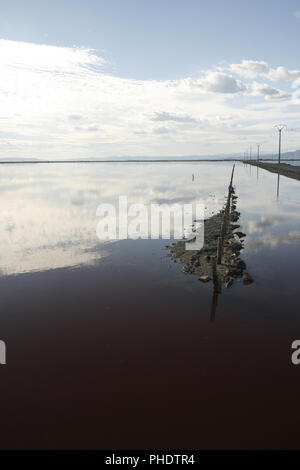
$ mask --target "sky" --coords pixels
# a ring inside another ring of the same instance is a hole
[[[300,149],[300,1],[256,0],[184,0],[84,0],[0,0],[0,159],[30,158],[55,159],[112,157],[177,156],[243,154],[251,146],[254,154],[259,142],[262,152],[271,153],[277,150],[276,124],[287,124],[283,142],[283,151]]]

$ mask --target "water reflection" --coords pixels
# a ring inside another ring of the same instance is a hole
[[[169,203],[184,202],[191,203],[199,199],[206,204],[208,213],[220,204],[216,196],[213,201],[208,192],[218,193],[218,182],[222,177],[221,171],[215,180],[195,188],[190,186],[190,166],[149,165],[103,164],[96,165],[80,164],[59,164],[61,165],[37,166],[25,165],[3,166],[0,179],[2,204],[1,215],[2,224],[0,242],[0,273],[5,275],[67,267],[77,267],[97,263],[113,249],[110,243],[100,241],[96,235],[97,218],[96,213],[97,206],[101,203],[110,203],[117,206],[119,195],[127,195],[129,204],[142,203],[146,205],[153,203]],[[206,166],[202,175],[209,173],[210,168]]]
[[[214,289],[213,291],[212,300],[210,316],[210,322],[213,323],[215,322],[216,316],[216,312],[218,304],[218,297],[219,293],[218,291]]]
[[[192,238],[176,242],[169,246],[172,258],[176,262],[178,259],[183,265],[182,271],[187,274],[199,275],[199,281],[206,283],[212,281],[213,285],[213,294],[210,317],[211,323],[215,320],[218,301],[218,296],[222,291],[222,285],[224,284],[226,288],[230,288],[236,280],[243,277],[246,285],[251,284],[253,279],[246,270],[246,263],[240,258],[240,254],[244,247],[243,245],[246,234],[236,230],[240,228],[239,222],[240,214],[237,210],[237,202],[238,198],[235,192],[233,185],[234,167],[233,166],[225,207],[214,215],[204,221],[204,246],[198,250],[191,248],[191,244],[198,235],[197,220],[195,222]]]
[[[67,267],[71,268],[98,264],[114,250],[114,243],[101,242],[96,235],[96,208],[101,203],[117,204],[119,195],[127,195],[129,203],[142,203],[148,205],[152,203],[188,203],[204,202],[207,218],[221,209],[224,203],[224,188],[231,172],[232,163],[223,163],[155,164],[90,164],[26,165],[2,166],[0,177],[1,198],[0,271],[2,275],[8,275]],[[300,229],[300,201],[299,182],[291,180],[259,170],[259,178],[253,186],[253,175],[244,172],[244,165],[240,164],[236,166],[235,183],[239,196],[242,230],[250,235],[245,242],[247,256],[267,245],[277,247],[282,243],[291,243],[298,242],[298,233]],[[273,225],[258,226],[263,216],[278,221]],[[272,187],[277,182],[277,198],[272,198]],[[279,181],[281,205],[274,204],[279,197]]]

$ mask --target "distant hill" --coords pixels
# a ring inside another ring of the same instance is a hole
[[[23,157],[25,158],[20,157],[18,158],[12,157],[8,158],[0,157],[0,162],[27,162],[42,161],[39,159],[35,158],[31,158]]]
[[[293,159],[300,158],[300,150],[297,150],[293,152],[286,152],[282,154],[283,156],[283,158],[289,158]]]
[[[289,160],[300,159],[300,150],[295,150],[297,151],[287,152],[283,152],[281,155],[281,159],[284,160]],[[278,156],[278,153],[274,153],[270,154],[267,154],[261,155],[260,159],[272,159],[277,160]]]
[[[124,161],[173,161],[179,160],[180,161],[191,161],[196,160],[196,161],[233,160],[243,160],[243,155],[242,155],[236,153],[234,154],[199,155],[181,156],[131,156],[89,157],[85,157],[73,159],[68,157],[62,158],[40,159],[36,158],[20,157],[16,158],[12,157],[8,158],[0,157],[0,163],[7,163],[14,162],[18,163],[35,162],[61,162],[92,161],[115,161],[119,162]],[[292,152],[283,152],[281,158],[284,160],[300,159],[300,149]],[[277,154],[273,153],[271,154],[261,154],[260,159],[277,159]],[[255,154],[251,158],[256,159]]]

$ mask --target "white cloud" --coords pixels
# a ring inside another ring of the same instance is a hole
[[[258,96],[262,95],[263,96],[268,100],[282,100],[290,98],[290,94],[278,89],[272,87],[267,84],[254,82],[252,85],[253,95]]]
[[[262,215],[259,220],[253,219],[255,220],[248,220],[247,225],[247,234],[252,234],[260,232],[264,232],[267,229],[278,226],[278,225],[284,221],[284,217],[276,215],[267,215],[269,216]]]
[[[247,60],[243,60],[240,64],[231,64],[230,69],[233,72],[241,76],[248,78],[255,78],[260,75],[263,75],[268,73],[270,69],[268,64],[266,62],[262,61]]]
[[[68,116],[69,120],[74,121],[78,121],[82,119],[82,116],[78,115],[72,115]]]
[[[300,77],[300,70],[290,70],[282,66],[278,66],[277,68],[271,68],[268,63],[263,61],[248,60],[244,60],[238,64],[231,64],[229,68],[232,72],[238,75],[242,76],[246,78],[254,78],[263,77],[268,79],[272,81],[292,81]]]
[[[152,131],[156,134],[167,134],[172,133],[175,131],[171,129],[163,126],[156,128]]]
[[[0,64],[1,76],[0,99],[0,150],[2,158],[34,157],[50,159],[92,157],[158,155],[180,155],[224,153],[239,151],[241,140],[256,140],[271,129],[274,122],[284,120],[293,128],[299,115],[294,111],[285,112],[284,104],[289,94],[264,83],[249,82],[249,69],[252,74],[261,72],[269,74],[266,63],[258,62],[244,64],[238,73],[247,77],[247,84],[233,76],[237,71],[236,64],[229,66],[230,72],[213,70],[203,71],[198,78],[187,77],[176,80],[146,80],[124,79],[104,72],[105,61],[89,49],[52,46],[33,44],[1,39],[0,44]],[[283,74],[283,67],[277,67],[277,73]]]
[[[199,86],[204,88],[207,91],[215,93],[233,94],[241,92],[246,90],[246,86],[240,81],[227,74],[220,72],[208,72],[205,78],[199,81],[198,84]]]
[[[257,252],[266,247],[271,247],[269,248],[275,249],[279,247],[279,245],[288,244],[294,244],[295,242],[299,242],[300,238],[300,231],[291,231],[284,233],[275,234],[273,233],[269,233],[259,236],[253,237],[251,236],[247,237],[247,250],[250,250],[254,252]]]
[[[268,72],[267,78],[268,78],[273,81],[292,81],[297,79],[300,78],[300,70],[289,70],[282,66],[280,66],[275,69],[270,69],[269,74]]]
[[[17,70],[24,68],[28,70],[33,70],[37,72],[65,73],[66,69],[71,73],[82,73],[82,67],[102,66],[105,64],[105,60],[95,55],[93,50],[86,48],[78,48],[60,47],[48,45],[44,45],[15,41],[0,39],[0,46],[1,65],[9,67]]]
[[[295,13],[294,11],[294,15],[295,17],[300,19],[300,11],[296,11]]]
[[[186,115],[172,114],[165,112],[159,112],[154,114],[156,115],[151,119],[154,121],[167,121],[184,122],[182,123],[191,122],[196,122],[196,118],[195,120],[193,117]]]

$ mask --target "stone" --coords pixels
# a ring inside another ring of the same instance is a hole
[[[247,285],[248,284],[250,284],[254,282],[254,280],[250,274],[248,272],[244,271],[243,274],[243,283]]]
[[[240,238],[242,238],[247,237],[245,236],[247,235],[242,232],[235,232],[235,236],[236,235]]]
[[[234,279],[230,276],[229,276],[225,278],[225,282],[224,284],[226,288],[232,287],[231,286],[233,283]]]
[[[203,275],[199,277],[199,279],[200,281],[205,283],[210,281],[211,280],[209,276],[207,275]]]

